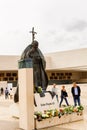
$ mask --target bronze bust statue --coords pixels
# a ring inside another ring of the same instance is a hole
[[[37,91],[39,86],[41,87],[43,92],[47,90],[46,89],[48,84],[48,78],[46,72],[45,73],[46,62],[42,53],[38,47],[38,43],[39,44],[35,39],[31,44],[26,47],[21,56],[21,60],[23,60],[31,58],[32,59],[33,67],[34,85],[35,91]],[[18,91],[19,87],[17,87],[17,90],[14,96],[14,101],[16,102],[19,100],[17,99],[19,95],[18,96]]]
[[[39,44],[36,40],[34,41],[29,45],[28,45],[24,51],[21,56],[21,60],[22,60],[26,59],[31,58],[33,63],[33,68],[34,82],[34,86],[36,89],[36,91],[38,87],[41,86],[42,88],[42,90],[46,90],[48,84],[48,80],[46,72],[45,73],[46,62],[42,53],[38,47]]]

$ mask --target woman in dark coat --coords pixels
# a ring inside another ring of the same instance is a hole
[[[59,106],[60,108],[63,101],[64,99],[67,105],[68,107],[69,105],[68,100],[67,99],[68,95],[66,91],[65,86],[62,86],[61,93],[61,100]]]

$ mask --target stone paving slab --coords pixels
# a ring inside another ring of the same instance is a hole
[[[54,127],[49,127],[51,128],[41,129],[38,130],[75,130],[73,129],[64,128]]]
[[[15,121],[9,121],[5,120],[7,121],[3,120],[0,120],[0,130],[15,130],[19,127],[19,123]]]

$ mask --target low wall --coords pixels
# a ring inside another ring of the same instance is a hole
[[[76,121],[83,120],[83,113],[81,116],[79,113],[79,115],[76,113],[71,113],[73,114],[63,115],[60,119],[57,115],[57,117],[47,118],[49,119],[44,119],[41,121],[35,120],[35,128],[38,129],[43,128],[50,127],[63,124],[68,123],[75,122]]]

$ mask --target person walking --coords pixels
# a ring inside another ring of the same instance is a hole
[[[58,92],[57,91],[56,84],[54,82],[52,89],[52,94],[55,95],[56,95],[57,102],[59,102],[58,97]]]
[[[68,95],[66,91],[65,86],[62,86],[61,93],[61,98],[59,106],[60,108],[63,101],[64,99],[67,105],[68,107],[69,105],[68,100],[67,99]]]
[[[9,93],[10,99],[13,99],[13,92],[12,88],[10,88]]]
[[[5,94],[4,93],[4,90],[2,86],[1,88],[1,95]]]
[[[75,83],[77,82],[73,82],[73,87],[72,85],[71,91],[73,98],[74,102],[74,106],[77,106],[77,102],[80,107],[81,104],[80,99],[81,91],[80,87]]]
[[[9,92],[7,87],[6,86],[5,93],[5,99],[6,99],[10,98],[7,96],[9,96]]]

